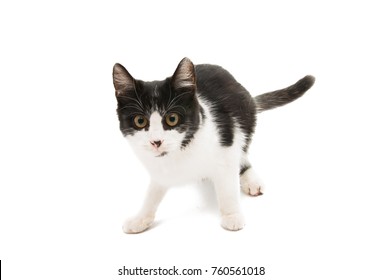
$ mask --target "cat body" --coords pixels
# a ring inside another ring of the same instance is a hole
[[[231,74],[219,66],[204,64],[194,66],[190,59],[184,58],[179,64],[173,76],[162,81],[146,82],[134,79],[122,65],[116,63],[113,73],[114,83],[118,105],[117,111],[121,130],[135,152],[150,174],[151,181],[146,198],[140,211],[135,217],[126,221],[123,228],[126,233],[137,233],[146,230],[154,220],[156,210],[167,190],[171,187],[207,179],[214,183],[221,216],[221,226],[229,230],[238,230],[244,227],[245,222],[240,207],[239,198],[240,188],[249,195],[256,196],[263,194],[263,186],[259,181],[251,167],[247,154],[256,123],[256,113],[289,103],[299,97],[313,85],[314,77],[307,76],[292,86],[282,90],[264,94],[253,98],[245,88],[237,82]]]

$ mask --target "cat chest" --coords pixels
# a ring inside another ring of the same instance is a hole
[[[189,155],[177,157],[173,157],[167,156],[167,158],[160,158],[153,161],[150,161],[147,167],[152,179],[158,183],[168,186],[179,185],[191,183],[198,181],[202,178],[207,177],[208,171],[211,165],[210,158],[201,154],[189,156]]]

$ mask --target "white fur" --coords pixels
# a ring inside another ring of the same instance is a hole
[[[260,179],[256,174],[252,168],[249,168],[245,173],[241,175],[240,180],[241,188],[243,192],[249,195],[254,196],[258,196],[264,193],[264,185]]]
[[[244,142],[244,134],[236,127],[234,142],[231,147],[222,147],[219,142],[219,138],[216,126],[208,109],[208,104],[200,104],[205,110],[206,119],[186,148],[181,151],[181,143],[185,134],[181,134],[174,130],[164,130],[161,123],[162,118],[157,111],[151,115],[149,130],[136,132],[134,136],[126,136],[138,156],[147,169],[151,177],[151,181],[145,202],[137,216],[127,221],[123,228],[126,233],[135,233],[143,231],[149,227],[153,222],[156,210],[168,188],[175,186],[198,181],[204,178],[210,179],[214,184],[222,220],[220,225],[229,230],[238,230],[244,227],[244,219],[241,213],[239,201],[240,179],[239,172],[241,163],[244,157],[242,150]],[[248,173],[243,180],[245,190],[251,189],[250,184],[255,185],[255,179],[251,178],[252,173]],[[149,143],[158,140],[162,141],[162,145],[158,148]]]

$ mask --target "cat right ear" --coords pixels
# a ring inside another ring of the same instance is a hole
[[[172,85],[173,85],[175,89],[182,90],[190,90],[194,92],[196,88],[196,82],[195,71],[194,66],[190,59],[185,57],[181,61],[172,77]]]
[[[126,94],[126,92],[130,90],[134,90],[135,86],[134,78],[130,75],[128,71],[120,64],[116,63],[113,68],[113,80],[115,91],[116,96],[118,97],[118,96]]]

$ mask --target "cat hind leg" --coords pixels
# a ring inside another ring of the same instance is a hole
[[[231,166],[225,166],[225,168],[220,168],[214,175],[213,181],[216,193],[221,216],[221,225],[224,229],[232,231],[236,231],[242,229],[245,225],[245,220],[243,215],[241,211],[240,203],[239,186],[238,170],[231,168]]]
[[[263,195],[264,191],[264,185],[260,178],[257,176],[247,159],[245,159],[243,164],[241,164],[240,179],[240,183],[242,191],[247,194],[251,196],[258,196]]]

